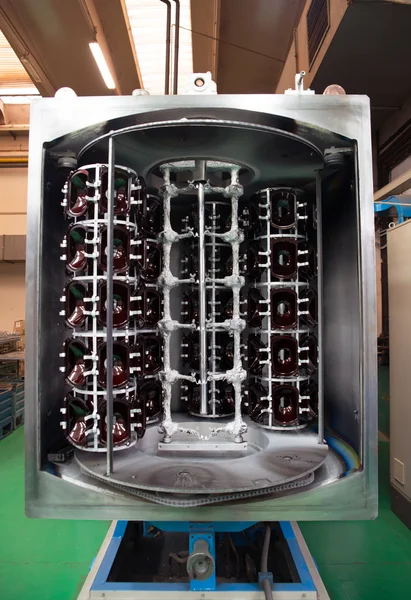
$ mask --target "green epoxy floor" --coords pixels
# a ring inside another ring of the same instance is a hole
[[[91,562],[97,553],[109,526],[109,522],[35,520],[27,519],[24,515],[23,429],[19,429],[0,443],[0,600],[75,600],[88,571]],[[299,523],[332,600],[411,600],[411,532],[390,512],[389,495],[389,446],[387,442],[380,442],[380,514],[377,520],[372,522],[347,522]]]

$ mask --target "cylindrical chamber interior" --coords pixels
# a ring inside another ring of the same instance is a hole
[[[198,379],[195,373],[196,369],[191,365],[181,368],[184,361],[187,345],[186,336],[195,336],[195,331],[187,331],[177,328],[170,334],[170,368],[176,371],[181,371],[195,380],[172,383],[172,395],[171,412],[181,411],[182,405],[182,399],[194,396],[192,388],[188,395],[184,388],[194,387]],[[228,354],[241,351],[241,369],[247,366],[247,341],[250,334],[249,328],[240,334],[240,345],[237,341],[237,351],[234,347],[227,353],[227,344],[235,345],[230,337],[229,327],[220,331],[213,329],[207,332],[207,351],[209,355],[207,359],[207,374],[217,372],[216,359],[227,358]],[[207,277],[213,279],[217,278],[216,266],[219,261],[225,270],[224,278],[232,274],[233,264],[230,265],[231,243],[210,236],[204,244],[202,254],[209,269]],[[188,194],[171,198],[171,205],[170,225],[173,230],[184,233],[185,229],[184,221],[187,217],[187,206],[193,213],[198,205],[198,187]],[[224,191],[227,186],[221,185],[215,194],[205,194],[204,203],[205,209],[209,210],[207,217],[211,225],[207,225],[205,217],[205,225],[212,231],[215,222],[224,217],[226,233],[230,227],[227,223],[227,212],[226,207],[230,207],[230,198],[224,197]],[[238,289],[236,294],[240,303],[241,313],[239,317],[245,321],[248,308],[247,292],[251,283],[247,271],[247,263],[250,243],[254,241],[246,230],[246,240],[238,244],[238,251],[237,267],[240,275],[246,277],[240,294]],[[194,242],[194,246],[188,256],[182,256],[184,250],[179,243],[170,243],[170,261],[171,273],[176,277],[191,277],[190,269],[186,270],[184,260],[192,261],[197,252],[197,262],[200,263],[200,245],[198,237],[189,241]],[[206,294],[207,318],[212,319],[213,313],[218,312],[218,318],[222,318],[222,311],[215,308],[227,303],[227,296],[234,295],[231,288],[220,281],[218,284],[207,281],[206,286]],[[184,300],[184,294],[195,292],[197,285],[195,281],[188,284],[178,285],[170,289],[170,314],[176,321],[180,321],[180,317],[190,300]],[[228,390],[229,385],[221,385],[225,380],[217,382],[212,380],[208,386],[208,392],[211,396],[208,417],[214,417],[218,416],[216,409],[216,396],[220,394],[227,396],[233,395],[232,390]],[[291,382],[283,373],[278,377],[272,377],[264,367],[260,377],[262,386],[269,378],[268,395],[272,394],[271,378],[275,384],[287,385]],[[251,201],[246,186],[245,194],[240,203],[239,215],[243,231],[249,228],[247,212],[247,204]],[[241,382],[241,390],[242,410],[248,410],[242,405],[250,404],[247,395],[249,384],[252,378],[248,372],[248,379]],[[221,412],[221,416],[226,416],[233,412],[234,406],[231,398],[225,409]],[[280,400],[284,409],[288,407],[289,399],[286,393]],[[286,229],[282,233],[278,233],[278,237],[291,238],[290,228]],[[266,251],[271,252],[271,239],[271,235],[266,238]],[[291,428],[292,424],[284,422],[277,425],[279,429]],[[287,280],[288,284],[284,286],[284,282],[279,284],[278,288],[295,287],[294,283]],[[256,284],[257,288],[266,283],[264,274]],[[270,357],[271,349],[271,340],[266,345],[266,352]],[[230,312],[232,308],[224,312],[225,320],[230,320]],[[220,368],[218,372],[222,374],[229,369],[230,365],[226,363],[225,369]],[[276,428],[271,415],[269,427]],[[283,251],[280,263],[283,263],[287,255]],[[238,173],[243,168],[241,164],[235,169]],[[296,387],[299,388],[300,379],[296,377]],[[271,300],[266,295],[265,302],[271,304]],[[267,316],[262,326],[267,328]],[[187,353],[192,357],[189,343]],[[285,333],[290,337],[299,337],[293,334]],[[196,414],[196,410],[190,410],[191,414]],[[259,252],[265,252],[262,245]],[[280,349],[283,354],[287,349]],[[212,175],[215,183],[215,174]],[[196,346],[195,340],[191,343]]]

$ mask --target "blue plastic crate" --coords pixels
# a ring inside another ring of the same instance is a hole
[[[13,383],[13,427],[16,428],[20,426],[24,423],[24,382],[18,383]]]
[[[14,395],[13,389],[11,387],[9,388],[0,388],[0,412],[9,406],[12,406]]]

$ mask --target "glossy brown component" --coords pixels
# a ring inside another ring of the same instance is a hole
[[[67,323],[71,326],[77,328],[81,327],[84,324],[86,316],[85,314],[85,303],[81,300],[77,300],[76,305],[73,311],[67,319]]]
[[[250,335],[248,341],[248,361],[247,365],[248,371],[251,375],[256,375],[261,374],[262,368],[261,360],[267,358],[267,349],[265,345],[259,337],[255,335]]]
[[[136,260],[140,275],[143,280],[151,283],[156,281],[160,275],[161,271],[161,253],[160,248],[156,241],[152,240],[142,239],[138,241],[135,252],[140,257]]]
[[[69,216],[78,218],[86,214],[88,207],[88,203],[86,197],[93,194],[92,187],[89,191],[87,184],[89,174],[87,170],[80,169],[71,174],[67,183],[68,187],[67,204],[66,210]]]
[[[124,226],[114,227],[113,240],[113,267],[114,273],[125,273],[128,269],[130,264],[129,254],[130,256],[130,233]],[[107,269],[107,228],[103,227],[101,234],[101,240],[99,250],[99,254],[98,265],[101,270],[106,271]]]
[[[255,380],[249,380],[247,392],[243,397],[242,404],[242,410],[243,414],[251,415],[256,408],[259,403],[261,409],[261,397],[267,396],[267,391],[261,383]]]
[[[162,204],[157,196],[151,194],[147,194],[143,189],[139,195],[137,202],[136,214],[139,227],[145,234],[155,236],[159,234],[162,228]]]
[[[282,238],[280,239],[273,239],[271,245],[271,270],[272,276],[281,279],[291,279],[295,277],[297,272],[297,242],[292,239]]]
[[[67,325],[74,328],[79,328],[84,325],[86,318],[85,312],[86,308],[84,298],[87,294],[86,286],[80,283],[73,281],[66,287],[65,294],[66,299],[65,303],[66,321]]]
[[[116,328],[124,327],[129,321],[130,309],[130,289],[128,283],[118,282],[113,282],[113,327]],[[99,300],[98,304],[99,316],[99,321],[101,325],[106,326],[107,322],[107,285],[104,281],[99,288]]]
[[[117,168],[116,168],[114,172],[114,214],[117,215],[126,214],[130,209],[130,198],[131,176],[127,171]],[[99,204],[101,214],[107,212],[108,176],[108,169],[103,167],[101,178],[101,188]]]
[[[113,424],[112,433],[114,446],[118,446],[129,442],[131,435],[130,412],[130,408],[129,404],[118,400],[113,400]],[[107,435],[106,412],[105,403],[101,403],[101,430],[100,439],[103,444],[107,444]]]
[[[77,387],[84,387],[86,380],[85,373],[87,369],[84,358],[87,352],[87,348],[83,343],[78,340],[68,340],[65,345],[65,355],[66,371],[67,375],[66,380],[68,384]]]
[[[87,258],[85,255],[86,250],[85,247],[85,242],[86,232],[84,228],[79,226],[75,226],[69,229],[67,237],[67,258],[66,267],[69,272],[76,273],[87,270]]]
[[[290,376],[295,374],[298,369],[298,347],[297,340],[290,336],[274,335],[271,339],[271,354],[273,371],[276,376]]]
[[[295,192],[286,188],[283,188],[272,192],[270,196],[271,204],[271,221],[273,226],[279,229],[288,229],[296,225],[296,210],[295,212],[296,199]]]
[[[264,298],[259,290],[255,288],[251,288],[248,293],[247,314],[247,322],[249,327],[256,328],[261,327],[263,323],[263,317],[260,312],[266,312],[266,305],[263,304]]]
[[[295,291],[291,289],[287,289],[283,288],[277,289],[274,288],[271,292],[271,323],[273,328],[278,329],[288,329],[295,328],[298,320],[297,311],[297,295]]]
[[[247,274],[249,278],[259,281],[260,278],[265,268],[264,266],[260,266],[266,263],[266,257],[260,255],[259,252],[263,249],[260,243],[255,241],[250,243],[247,254]]]
[[[114,388],[119,388],[124,386],[127,384],[129,377],[129,359],[127,346],[121,342],[113,342],[113,382],[112,384]],[[98,383],[104,388],[106,388],[107,381],[106,356],[107,349],[105,343],[102,343],[98,349]]]
[[[83,387],[86,382],[86,378],[84,374],[86,371],[86,365],[84,359],[77,359],[74,365],[67,378],[67,382],[76,387]]]
[[[140,288],[135,293],[136,297],[140,299],[136,301],[136,310],[140,313],[136,315],[136,320],[137,326],[141,328],[146,327],[154,327],[160,319],[161,315],[161,294],[155,290],[147,288]]]
[[[162,398],[162,390],[160,382],[156,380],[150,380],[150,379],[141,382],[139,386],[138,397],[139,404],[143,404],[145,407],[147,419],[149,421],[155,420],[161,414]]]
[[[161,360],[161,338],[154,335],[149,335],[143,334],[138,337],[137,345],[132,350],[133,354],[137,355],[133,358],[131,364],[137,376],[141,377],[145,375],[155,375],[160,371],[162,363]]]
[[[268,408],[268,401],[266,398],[268,393],[266,388],[259,382],[255,381],[249,385],[248,390],[247,411],[251,416],[251,418],[257,422],[261,422],[263,418],[263,413],[262,411]]]
[[[87,436],[91,432],[93,425],[93,420],[86,418],[92,414],[92,403],[70,395],[65,398],[65,400],[67,431],[67,436],[73,443],[84,447],[87,443]]]
[[[277,386],[274,386],[272,390],[273,412],[274,420],[281,425],[288,425],[293,424],[297,421],[298,415],[298,406],[299,394],[297,388],[289,385],[281,385]]]

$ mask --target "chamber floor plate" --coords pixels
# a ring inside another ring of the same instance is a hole
[[[108,477],[106,473],[106,457],[99,454],[76,451],[76,459],[83,472],[114,486],[125,489],[178,494],[225,494],[261,490],[271,490],[275,487],[305,479],[323,464],[327,456],[328,448],[327,444],[318,444],[318,435],[306,429],[292,432],[267,432],[248,420],[248,432],[243,436],[247,446],[240,444],[238,451],[231,449],[224,451],[222,446],[221,452],[207,452],[206,447],[204,452],[184,453],[180,449],[176,452],[159,450],[160,435],[156,426],[149,427],[143,439],[136,446],[115,455],[114,460],[114,472]],[[199,422],[194,419],[189,423],[191,427],[196,426]],[[209,427],[215,427],[214,420]],[[201,428],[206,424],[202,420]],[[184,421],[188,421],[187,414]]]

